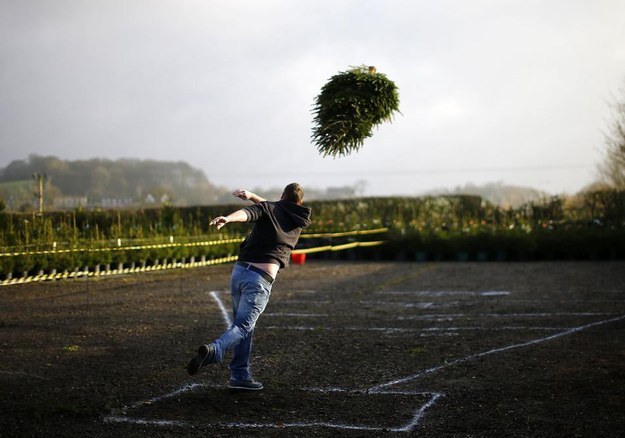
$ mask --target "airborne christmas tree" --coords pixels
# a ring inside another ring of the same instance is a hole
[[[347,155],[354,151],[358,151],[363,144],[365,139],[372,136],[372,129],[383,122],[392,121],[393,113],[399,111],[399,99],[397,86],[383,74],[376,71],[375,67],[362,65],[332,76],[322,88],[320,94],[316,97],[313,111],[314,121],[312,140],[324,157],[328,155],[335,157]]]

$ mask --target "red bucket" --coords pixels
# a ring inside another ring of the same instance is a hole
[[[291,256],[291,261],[295,264],[296,264],[300,265],[305,263],[306,259],[306,254],[304,253],[292,253]]]

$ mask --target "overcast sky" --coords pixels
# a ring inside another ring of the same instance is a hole
[[[608,101],[625,83],[625,0],[291,0],[251,1],[125,0],[0,1],[0,167],[32,154],[57,156],[64,159],[129,158],[184,161],[204,171],[210,182],[230,188],[281,187],[292,181],[319,188],[348,185],[366,180],[365,195],[416,194],[435,188],[500,181],[558,193],[573,193],[596,179],[596,167],[604,151],[604,133],[611,116]],[[374,65],[398,86],[401,112],[392,123],[381,125],[358,153],[342,158],[321,157],[311,140],[313,100],[330,76],[361,64]]]

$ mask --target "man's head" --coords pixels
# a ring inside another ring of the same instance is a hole
[[[285,187],[281,199],[301,205],[304,197],[304,193],[302,187],[297,183],[291,183]]]

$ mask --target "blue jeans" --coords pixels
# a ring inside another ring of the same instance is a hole
[[[213,343],[216,348],[215,362],[223,362],[226,350],[233,349],[233,357],[229,367],[231,371],[231,378],[235,380],[252,380],[249,363],[254,329],[258,318],[268,303],[271,292],[272,283],[259,274],[239,264],[235,264],[232,272],[231,283],[231,291],[233,314],[233,325],[226,331]]]

